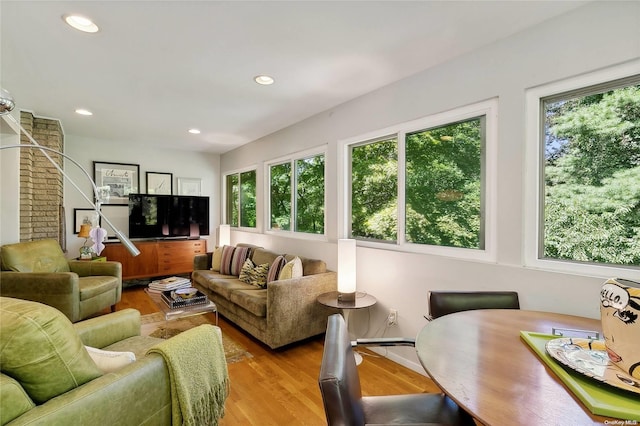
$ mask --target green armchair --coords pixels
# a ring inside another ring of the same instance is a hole
[[[67,260],[59,244],[53,239],[42,240],[4,245],[0,249],[0,296],[16,298],[40,302],[54,307],[66,315],[73,323],[94,315],[109,307],[115,312],[115,305],[121,300],[122,284],[122,265],[118,262],[100,262]]]
[[[192,376],[177,376],[171,360],[157,350],[173,343],[186,350],[186,356],[203,377],[214,383],[214,377],[208,373],[208,366],[218,361],[220,371],[217,377],[228,379],[220,329],[211,325],[204,325],[188,330],[173,338],[166,340],[140,335],[140,313],[133,309],[126,309],[73,324],[57,310],[43,304],[0,296],[0,425],[121,425],[162,425],[181,424],[180,419],[187,419],[184,400],[176,400],[175,389],[183,385],[195,389],[201,378]],[[222,382],[222,391],[216,392],[220,410],[207,421],[214,425],[224,413],[224,401],[228,394],[228,382]],[[108,369],[90,353],[98,350],[84,347],[84,345],[105,351],[104,360],[110,364]],[[113,357],[133,352],[136,357],[113,367]],[[209,411],[212,404],[202,403]],[[193,401],[202,401],[196,396]]]

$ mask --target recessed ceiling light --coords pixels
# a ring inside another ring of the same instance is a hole
[[[90,116],[94,114],[90,111],[86,109],[77,109],[74,111],[78,114],[88,116]]]
[[[259,75],[254,78],[254,80],[255,82],[261,85],[270,85],[274,83],[274,79],[272,77],[265,75]]]
[[[192,128],[193,129],[189,129],[188,132],[192,134],[199,134],[202,132],[198,129]]]
[[[94,22],[87,18],[83,16],[79,15],[63,15],[63,18],[67,24],[78,30],[85,32],[92,33],[98,32],[99,30],[98,26]]]

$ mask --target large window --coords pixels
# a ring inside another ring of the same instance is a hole
[[[406,134],[406,209],[405,213],[406,223],[405,239],[409,242],[441,246],[480,249],[484,248],[481,213],[482,199],[482,155],[484,143],[484,117],[477,117],[473,119]]]
[[[347,141],[350,172],[349,198],[350,210],[349,236],[364,241],[393,243],[411,250],[430,251],[447,250],[447,254],[456,255],[458,249],[473,249],[479,253],[475,258],[491,258],[495,252],[487,253],[487,210],[488,188],[494,191],[493,185],[488,185],[487,160],[495,157],[495,149],[488,155],[488,146],[495,146],[495,118],[496,101],[492,100],[407,123],[378,132],[387,135],[363,141]],[[492,142],[488,145],[489,132]]]
[[[397,153],[397,141],[395,137],[392,137],[353,146],[351,150],[351,229],[352,237],[384,241],[397,241],[397,190],[398,186]]]
[[[225,183],[226,189],[226,219],[228,224],[235,227],[243,227],[256,228],[256,170],[251,170],[227,175]]]
[[[325,218],[324,212],[325,200],[325,154],[318,154],[269,165],[269,206],[270,230],[290,231],[314,234],[324,234]]]
[[[544,148],[542,193],[543,213],[540,218],[543,230],[539,243],[539,258],[627,266],[640,265],[640,75],[635,77],[541,98],[542,127],[540,144]]]

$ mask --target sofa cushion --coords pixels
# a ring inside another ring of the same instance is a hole
[[[279,255],[279,254],[273,252],[262,248],[257,248],[252,251],[251,256],[252,261],[257,265],[267,263],[271,265],[274,261]]]
[[[231,292],[229,300],[242,308],[259,317],[266,317],[267,293],[268,290],[264,289],[265,290],[236,290]]]
[[[299,256],[302,262],[303,268],[303,275],[305,276],[318,274],[327,272],[326,264],[323,260],[306,258],[305,257]],[[297,256],[288,254],[284,256],[287,261],[290,261]]]
[[[39,404],[81,385],[102,375],[102,373],[91,359],[69,319],[53,307],[34,302],[9,298],[0,298],[0,365],[3,372],[17,380],[29,395],[33,401]]]
[[[303,269],[301,260],[299,257],[295,257],[295,258],[285,264],[280,273],[277,280],[284,280],[294,278],[299,278],[303,276]]]
[[[85,277],[80,277],[79,282],[80,300],[82,301],[87,300],[112,290],[117,290],[120,285],[120,281],[117,277],[109,276],[89,276]]]
[[[207,288],[211,291],[224,298],[230,301],[230,295],[233,290],[258,290],[258,288],[249,284],[244,283],[237,278],[232,276],[218,274],[211,271],[197,271],[193,276],[195,281],[199,284]]]
[[[68,263],[58,242],[52,239],[41,240],[19,243],[4,245],[0,248],[0,254],[2,266],[2,270],[21,272],[35,272],[39,273],[54,272],[70,272]]]
[[[221,247],[216,247],[212,255],[212,265],[211,270],[218,272],[220,271],[221,265],[222,252],[223,248]]]
[[[34,403],[17,381],[10,377],[0,373],[0,393],[1,397],[0,408],[0,424],[3,425],[13,420],[36,406]]]
[[[269,268],[267,278],[267,284],[278,279],[280,273],[282,269],[286,263],[285,257],[280,255],[275,258]]]

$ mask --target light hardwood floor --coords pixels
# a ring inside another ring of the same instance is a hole
[[[247,348],[253,357],[228,365],[231,384],[231,391],[225,406],[226,413],[220,426],[251,425],[327,425],[317,381],[323,350],[323,336],[312,339],[277,350],[271,350],[220,316],[219,324],[222,331]],[[427,378],[370,351],[359,368],[363,395],[380,395],[431,392],[439,392],[438,388]],[[117,305],[117,309],[132,308],[138,309],[143,315],[159,311],[144,292],[142,287],[124,289],[121,302]]]

